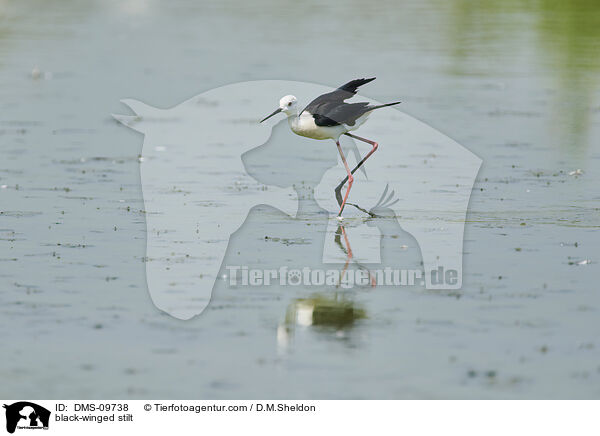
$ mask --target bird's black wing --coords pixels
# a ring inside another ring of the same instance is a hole
[[[323,115],[323,106],[331,107],[330,105],[335,103],[339,105],[344,103],[345,100],[350,98],[355,95],[359,87],[376,79],[374,78],[376,77],[365,79],[355,79],[341,86],[334,91],[321,95],[308,104],[300,113],[300,116],[305,110],[314,115],[319,114]]]
[[[317,126],[334,126],[342,124],[353,126],[358,118],[372,109],[369,105],[369,103],[364,102],[348,104],[341,102],[339,103],[321,104],[316,109],[316,113],[312,113]]]
[[[364,102],[354,103],[348,104],[343,102],[339,103],[332,102],[319,105],[316,110],[317,114],[312,114],[316,125],[321,126],[334,126],[342,124],[353,126],[357,120],[360,117],[368,112],[382,108],[396,105],[402,103],[399,101],[395,102],[372,106],[368,103]]]

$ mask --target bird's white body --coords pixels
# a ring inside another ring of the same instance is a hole
[[[370,112],[357,119],[353,126],[342,124],[334,126],[320,126],[316,125],[313,115],[306,111],[305,111],[300,115],[298,115],[297,111],[284,111],[288,117],[288,122],[291,129],[295,134],[317,140],[332,139],[338,142],[339,137],[343,134],[356,129],[363,123],[364,123],[370,114]]]

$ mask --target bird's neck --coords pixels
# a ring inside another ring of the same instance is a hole
[[[285,112],[285,113],[287,117],[289,125],[293,128],[293,127],[297,126],[299,119],[299,114],[297,109],[294,110],[288,111]]]

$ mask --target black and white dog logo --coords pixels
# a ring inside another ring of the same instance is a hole
[[[51,412],[43,407],[31,402],[22,401],[7,405],[2,405],[6,410],[6,430],[10,433],[14,433],[17,428],[22,429],[48,429],[49,421]]]

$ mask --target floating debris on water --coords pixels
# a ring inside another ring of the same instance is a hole
[[[304,238],[284,238],[265,236],[263,239],[267,241],[280,242],[287,246],[292,245],[301,245],[310,244],[310,240],[308,240]]]
[[[592,263],[593,262],[589,259],[583,259],[585,260],[578,261],[570,260],[568,261],[568,265],[587,265]],[[571,259],[571,257],[568,258]]]
[[[571,243],[561,242],[560,245],[561,247],[568,246],[573,246],[577,248],[579,244],[578,243],[578,242]]]
[[[35,80],[39,79],[41,76],[41,71],[40,69],[37,65],[32,69],[31,74],[31,78]]]

